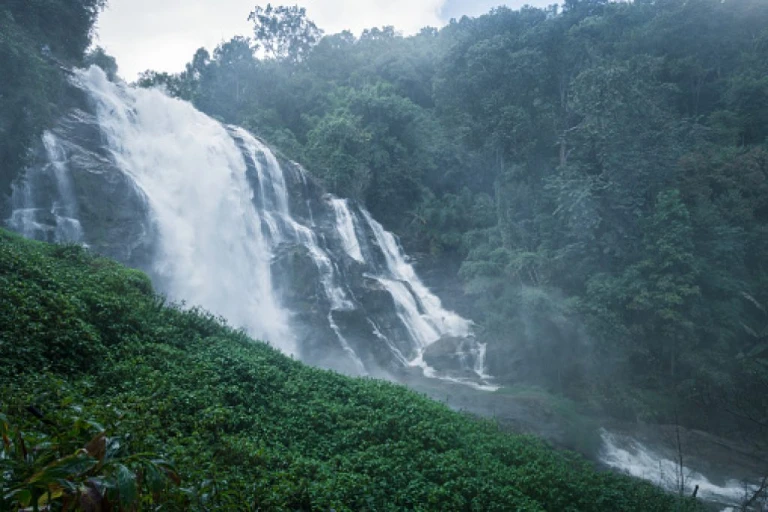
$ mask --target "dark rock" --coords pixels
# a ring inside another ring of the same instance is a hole
[[[471,351],[475,345],[474,338],[464,337],[445,336],[426,347],[423,354],[424,361],[430,366],[444,373],[455,376],[465,378],[474,378],[478,376],[471,367],[476,357]]]

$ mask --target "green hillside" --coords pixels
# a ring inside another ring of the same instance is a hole
[[[303,365],[229,327],[202,311],[181,311],[155,295],[147,276],[73,246],[53,246],[30,241],[0,230],[0,361],[2,449],[0,456],[1,510],[18,510],[19,501],[29,504],[33,493],[49,489],[59,505],[79,492],[93,500],[95,489],[112,500],[122,499],[127,510],[558,510],[680,510],[675,498],[637,480],[597,471],[574,455],[555,451],[536,439],[503,433],[494,424],[451,411],[447,407],[394,384],[368,379],[354,379]],[[174,463],[175,470],[158,459]]]

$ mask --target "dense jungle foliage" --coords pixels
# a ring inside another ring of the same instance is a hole
[[[439,31],[428,27],[413,37],[403,37],[390,27],[369,29],[357,37],[348,32],[323,36],[298,7],[253,12],[254,38],[236,37],[209,53],[202,48],[179,76],[145,72],[139,84],[161,84],[213,116],[250,128],[315,173],[337,194],[359,199],[402,238],[409,252],[430,254],[433,267],[455,268],[465,287],[464,313],[478,321],[487,340],[491,373],[503,379],[532,383],[604,406],[613,414],[632,419],[675,421],[726,433],[738,428],[764,439],[768,410],[763,391],[768,385],[768,6],[764,0],[637,0],[632,2],[566,0],[561,9],[499,8],[480,18],[455,20]]]
[[[0,397],[0,510],[15,510],[30,503],[79,506],[88,511],[90,502],[131,510],[243,510],[502,510],[657,511],[695,509],[696,504],[687,499],[682,502],[647,483],[594,469],[575,455],[555,451],[534,438],[504,434],[492,423],[466,416],[396,384],[367,379],[354,379],[303,365],[203,312],[165,305],[144,274],[91,254],[79,246],[57,246],[26,240],[0,229]]]
[[[0,204],[10,192],[10,184],[23,167],[33,142],[52,121],[59,109],[66,83],[62,68],[85,64],[90,61],[87,51],[91,43],[92,29],[98,15],[107,0],[4,0],[0,5]]]

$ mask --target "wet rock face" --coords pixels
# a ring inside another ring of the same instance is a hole
[[[79,143],[70,145],[68,159],[73,170],[71,174],[78,203],[81,224],[86,235],[86,242],[96,251],[135,267],[151,270],[152,251],[154,238],[149,209],[143,192],[137,188],[113,162],[110,156],[101,144],[101,132],[93,116],[76,110],[65,119],[59,131],[61,138]]]
[[[144,195],[116,165],[108,150],[104,145],[102,131],[85,94],[72,87],[66,102],[71,108],[42,139],[33,150],[33,161],[14,185],[14,193],[8,209],[23,208],[30,217],[33,231],[23,233],[30,237],[51,242],[83,242],[97,252],[137,268],[151,272],[151,265],[154,237],[148,206]],[[62,230],[62,222],[71,220],[80,225]],[[20,225],[15,225],[12,218],[5,223],[11,228],[24,232]],[[65,184],[58,179],[56,165]]]
[[[331,312],[334,321],[351,347],[359,357],[370,374],[375,374],[379,371],[391,372],[402,366],[385,343],[376,343],[368,318],[368,314],[365,310],[357,309],[355,310],[340,310]]]
[[[273,257],[271,266],[277,294],[283,304],[287,306],[293,313],[291,320],[293,329],[300,340],[301,351],[300,355],[303,360],[323,361],[325,367],[330,367],[333,360],[341,357],[333,341],[335,336],[327,321],[328,304],[320,284],[319,273],[306,247],[298,244],[281,244]]]
[[[282,244],[275,253],[272,262],[273,277],[278,295],[282,303],[293,312],[292,318],[294,330],[300,338],[301,358],[329,368],[345,371],[346,364],[339,367],[338,360],[344,360],[348,357],[339,346],[338,334],[329,327],[329,313],[345,339],[367,368],[389,372],[403,366],[386,343],[375,342],[377,337],[370,319],[375,319],[375,326],[399,347],[405,357],[415,357],[407,330],[396,312],[396,306],[390,293],[375,280],[361,274],[358,263],[339,254],[337,264],[344,277],[344,288],[357,307],[346,309],[332,309],[323,289],[318,269],[305,246],[297,244]]]
[[[283,305],[292,312],[293,328],[299,338],[302,359],[324,367],[335,369],[348,373],[357,373],[348,364],[349,355],[340,345],[340,334],[370,373],[392,372],[402,367],[403,362],[393,353],[390,344],[395,346],[407,360],[416,357],[411,336],[399,315],[393,297],[380,282],[369,274],[372,269],[383,273],[386,264],[381,254],[364,242],[360,249],[365,262],[358,261],[348,254],[337,229],[337,217],[330,203],[334,198],[323,189],[321,185],[295,163],[281,160],[292,216],[304,225],[311,226],[316,234],[317,244],[332,262],[335,283],[345,295],[348,304],[334,306],[328,298],[322,275],[308,248],[301,244],[281,244],[275,252],[271,265],[274,284]],[[257,186],[256,173],[251,171],[248,176],[253,186]],[[329,326],[331,321],[337,326],[339,333]]]
[[[321,306],[327,301],[320,286],[319,273],[306,247],[298,244],[283,244],[278,247],[271,264],[277,292],[284,303],[296,305],[295,310],[311,313],[313,308]]]

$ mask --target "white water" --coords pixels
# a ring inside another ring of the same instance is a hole
[[[235,136],[241,139],[248,157],[256,170],[259,190],[259,211],[262,223],[270,239],[270,245],[274,246],[282,241],[283,233],[276,217],[273,213],[274,207],[278,206],[278,213],[287,215],[288,211],[284,178],[281,173],[277,177],[272,171],[272,167],[268,165],[263,165],[261,159],[263,145],[248,132],[238,127],[230,127]]]
[[[387,289],[394,299],[398,315],[416,343],[416,356],[409,361],[407,365],[421,368],[425,376],[468,385],[484,390],[493,391],[499,387],[485,382],[491,377],[484,372],[485,345],[476,343],[472,350],[474,362],[471,367],[481,380],[462,379],[441,375],[427,364],[424,358],[424,349],[444,336],[469,337],[471,333],[472,322],[444,308],[439,298],[430,291],[418,277],[413,266],[406,261],[405,255],[393,234],[387,231],[363,209],[362,213],[373,234],[386,262],[387,276],[373,277]]]
[[[317,267],[322,285],[333,310],[350,309],[352,305],[338,284],[331,259],[318,243],[316,232],[291,217],[285,175],[276,157],[263,143],[241,128],[231,127],[227,129],[183,102],[171,99],[155,90],[120,89],[107,81],[96,69],[81,73],[81,78],[91,94],[99,100],[99,124],[109,133],[114,157],[148,197],[160,231],[161,253],[156,269],[171,297],[198,305],[222,315],[235,325],[246,327],[254,336],[269,340],[288,353],[297,353],[297,348],[289,327],[289,315],[274,296],[270,264],[275,248],[282,242],[296,242],[304,246]],[[361,370],[362,363],[341,334],[329,313],[329,325],[336,334],[343,349]],[[257,197],[245,175],[249,162],[257,172]],[[236,144],[233,135],[242,144],[248,163]]]
[[[357,235],[356,236],[354,221],[346,200],[336,198],[332,198],[330,202],[335,213],[337,229],[341,237],[344,248],[348,255],[360,263],[364,261]]]
[[[319,245],[316,233],[310,228],[300,223],[291,216],[286,182],[283,170],[274,154],[263,143],[241,128],[231,127],[236,136],[241,139],[257,172],[260,197],[259,214],[270,231],[269,250],[271,255],[279,243],[284,241],[297,242],[304,246],[317,267],[324,291],[331,304],[332,310],[340,310],[349,309],[353,307],[342,288],[337,283],[337,278],[331,258]],[[330,326],[337,335],[342,346],[346,352],[354,354],[329,315]]]
[[[486,372],[485,363],[486,356],[487,344],[483,343],[478,343],[476,348],[476,352],[474,355],[474,370],[483,380],[489,380],[493,377]]]
[[[428,290],[416,274],[414,267],[405,261],[405,256],[393,234],[386,231],[381,224],[371,217],[368,212],[362,211],[364,217],[373,231],[376,240],[386,260],[387,266],[391,279],[382,279],[383,283],[393,296],[403,310],[405,316],[414,321],[411,327],[416,331],[415,336],[423,348],[443,335],[462,336],[468,336],[471,332],[472,323],[453,312],[444,309],[439,298]],[[408,283],[413,293],[409,292],[402,283]]]
[[[660,454],[633,438],[617,435],[601,428],[602,446],[600,460],[609,466],[635,477],[650,481],[659,486],[672,492],[679,492],[682,486],[685,495],[691,496],[695,487],[699,487],[697,496],[702,499],[720,504],[737,506],[742,503],[750,490],[740,481],[730,480],[721,485],[715,484],[702,474],[684,466],[681,471],[678,463]]]
[[[146,195],[159,233],[159,249],[154,269],[161,281],[161,286],[174,299],[201,306],[224,317],[233,325],[246,328],[253,336],[269,340],[287,353],[295,353],[297,349],[289,328],[289,318],[273,295],[270,268],[271,255],[262,232],[261,219],[253,203],[253,193],[246,179],[246,165],[241,153],[224,127],[196,110],[188,103],[169,98],[159,91],[116,87],[96,67],[76,74],[97,105],[97,117],[115,161]]]
[[[259,183],[262,201],[262,208],[266,210],[270,208],[276,209],[279,213],[286,216],[290,216],[290,212],[285,177],[281,167],[273,153],[263,143],[241,128],[234,128],[239,136],[242,137],[252,151],[252,156],[259,173]],[[259,155],[263,155],[266,165],[262,165]],[[271,188],[271,195],[266,191]]]
[[[53,133],[47,131],[43,135],[43,143],[52,166],[53,174],[55,176],[59,199],[54,203],[52,212],[56,219],[56,241],[77,242],[81,240],[83,235],[82,228],[78,219],[77,204],[70,175],[68,171],[66,154],[60,142]]]

